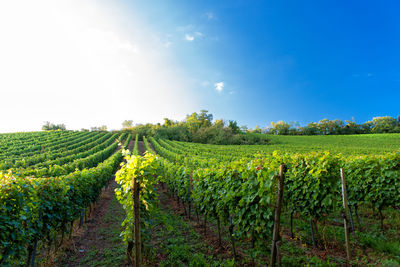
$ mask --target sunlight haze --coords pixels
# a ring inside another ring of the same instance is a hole
[[[118,25],[119,20],[113,16],[123,17],[127,15],[118,9],[112,13],[106,4],[101,4],[97,1],[1,1],[0,6],[0,86],[2,102],[0,109],[2,116],[0,127],[0,132],[39,130],[44,121],[50,121],[56,123],[65,123],[69,129],[87,128],[105,124],[111,129],[120,129],[122,120],[131,119],[136,123],[161,121],[164,116],[180,119],[184,118],[186,111],[196,108],[195,103],[186,90],[187,82],[173,65],[167,48],[153,37],[150,29],[130,17],[130,26]]]

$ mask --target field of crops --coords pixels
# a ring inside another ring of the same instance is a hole
[[[303,153],[310,152],[321,152],[328,151],[333,154],[354,155],[360,155],[375,154],[379,155],[384,153],[398,151],[400,147],[400,134],[365,134],[363,135],[333,135],[301,136],[268,135],[266,136],[270,141],[270,145],[244,145],[238,146],[200,145],[201,149],[207,148],[213,150],[225,150],[232,151],[236,149],[241,152],[247,153],[260,152],[264,154],[271,154],[273,151],[278,150],[285,152]]]
[[[137,135],[132,153],[125,154],[125,162],[117,173],[115,195],[125,211],[125,217],[116,223],[122,224],[122,234],[130,260],[134,263],[138,254],[148,265],[175,266],[233,266],[241,264],[248,266],[267,266],[271,260],[271,242],[274,242],[276,261],[285,266],[342,266],[347,263],[356,266],[400,266],[400,135],[394,134],[348,136],[270,136],[272,144],[260,146],[229,146],[207,145],[151,138],[145,138],[140,152]],[[52,131],[0,135],[0,266],[17,265],[33,261],[36,253],[46,253],[60,244],[66,235],[71,235],[74,222],[81,225],[86,213],[98,199],[103,189],[113,176],[123,158],[119,142],[126,148],[132,137],[126,133]],[[175,224],[201,227],[197,237],[203,242],[215,236],[217,242],[205,243],[214,248],[211,257],[198,252],[192,257],[188,239],[177,237],[170,242],[164,239],[163,244],[155,245],[162,235],[159,231],[169,232]],[[177,223],[177,219],[160,210],[160,197],[170,205],[176,205],[185,213],[185,222]],[[348,205],[343,206],[341,176],[347,182]],[[164,248],[169,257],[156,263],[156,247]],[[346,254],[345,223],[349,232],[349,255]],[[273,235],[273,228],[280,224],[279,235]],[[281,212],[277,221],[277,206],[281,206]],[[279,186],[278,177],[283,178],[283,187]],[[279,190],[282,197],[281,205],[277,199]],[[138,155],[145,150],[149,152],[143,156]]]
[[[64,238],[64,233],[70,232],[73,222],[85,215],[88,207],[97,200],[102,189],[113,176],[122,159],[119,142],[124,142],[125,148],[132,137],[126,133],[90,132],[53,131],[49,132],[38,132],[7,134],[0,134],[0,169],[3,171],[0,176],[0,266],[13,266],[32,261],[36,252],[43,247],[53,247]]]
[[[158,156],[157,160],[150,156],[134,163],[132,173],[145,169],[149,173],[138,180],[145,187],[145,183],[154,184],[154,174],[158,175],[158,182],[166,185],[190,214],[191,209],[203,217],[205,231],[207,231],[207,220],[216,223],[219,239],[224,226],[229,233],[226,237],[231,242],[232,254],[240,262],[252,265],[266,265],[269,261],[271,244],[277,200],[279,170],[281,165],[285,165],[282,214],[281,219],[282,237],[279,259],[284,266],[298,266],[310,264],[333,266],[348,264],[361,266],[370,265],[397,266],[400,262],[400,223],[399,219],[400,197],[400,154],[393,143],[398,142],[398,135],[382,136],[283,137],[274,139],[284,144],[271,146],[225,146],[205,145],[149,138]],[[347,185],[348,204],[344,210],[342,200],[341,168]],[[349,240],[349,252],[346,256],[346,239],[343,222],[347,225]],[[151,204],[151,190],[140,196],[145,201]],[[126,240],[132,239],[132,228],[127,227]],[[133,205],[127,193],[125,205]],[[385,137],[394,142],[383,145]],[[275,148],[281,148],[281,151],[270,152]],[[314,149],[321,152],[307,152]],[[342,150],[344,154],[335,154]],[[129,187],[128,180],[124,184]],[[372,141],[375,137],[377,144]]]

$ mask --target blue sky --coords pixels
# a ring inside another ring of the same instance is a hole
[[[191,90],[195,91],[200,107],[210,110],[217,117],[237,120],[252,127],[257,124],[264,126],[273,121],[281,120],[305,123],[325,118],[346,120],[353,117],[361,123],[375,116],[388,115],[395,116],[399,114],[400,85],[399,48],[400,27],[399,4],[388,1],[185,1],[135,1],[127,5],[134,13],[139,12],[141,18],[159,34],[170,35],[171,48],[178,63],[193,81]],[[224,81],[224,88],[220,94],[213,89],[214,82]],[[183,41],[185,33],[195,37],[193,41]],[[196,37],[194,32],[200,32],[202,36]],[[202,86],[203,80],[207,86]]]
[[[1,117],[0,132],[32,130],[39,130],[44,121],[66,124],[71,130],[106,124],[111,129],[120,129],[122,120],[131,119],[136,123],[161,122],[164,117],[180,120],[187,114],[204,109],[209,110],[216,119],[237,120],[240,125],[267,127],[273,120],[298,121],[301,125],[326,118],[346,120],[354,118],[358,122],[365,122],[375,116],[397,116],[400,96],[400,67],[399,63],[400,29],[399,4],[395,1],[195,1],[84,0],[34,1],[19,0],[0,2],[0,76],[0,92],[5,100],[0,107]]]

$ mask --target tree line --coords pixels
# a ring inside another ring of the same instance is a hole
[[[354,120],[346,120],[345,122],[336,119],[334,120],[324,119],[317,122],[312,122],[303,127],[298,125],[298,123],[289,123],[282,121],[272,122],[270,127],[264,130],[264,131],[260,129],[259,132],[263,132],[268,134],[283,135],[337,135],[360,134],[389,133],[400,133],[400,115],[397,119],[390,116],[385,116],[381,117],[375,117],[370,121],[358,125]]]
[[[337,119],[333,120],[325,119],[302,126],[295,122],[288,123],[283,121],[272,122],[270,126],[263,129],[257,126],[253,129],[248,129],[247,126],[238,126],[237,122],[233,120],[226,121],[222,119],[213,120],[213,115],[206,110],[202,110],[198,113],[187,114],[185,119],[181,121],[175,121],[164,117],[164,123],[150,124],[139,124],[134,126],[132,120],[126,120],[122,123],[123,129],[131,131],[134,136],[138,134],[140,138],[147,136],[190,142],[216,144],[267,144],[269,141],[268,135],[338,135],[361,134],[388,133],[400,133],[400,115],[397,119],[389,116],[379,117],[375,117],[370,121],[360,124],[357,123],[353,120],[342,121]]]
[[[171,140],[176,140],[190,142],[216,144],[267,144],[269,139],[262,135],[247,134],[241,130],[236,121],[225,121],[221,119],[218,119],[213,122],[213,115],[206,110],[202,110],[198,113],[196,112],[187,115],[183,121],[175,121],[164,117],[164,123],[139,125],[133,126],[132,120],[127,120],[122,123],[123,129],[131,131],[134,137],[137,133],[141,139],[145,136],[153,136],[157,138],[163,138]]]

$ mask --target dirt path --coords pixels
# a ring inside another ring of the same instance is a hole
[[[165,188],[158,186],[159,200],[160,205],[152,216],[151,240],[149,243],[153,251],[143,259],[147,262],[144,266],[190,266],[194,263],[200,266],[224,266],[232,256],[227,242],[223,241],[222,248],[218,246],[217,236],[214,231],[209,230],[205,236],[201,224],[194,220],[194,213],[190,221],[184,214],[184,209],[174,198],[170,196]],[[115,197],[114,190],[117,186],[116,182],[112,180],[107,188],[103,191],[91,217],[87,221],[82,228],[74,232],[73,238],[65,252],[64,256],[57,262],[56,266],[128,266],[126,258],[126,247],[120,236],[122,230],[121,223],[125,217],[123,209]],[[145,151],[144,141],[139,141],[138,146],[141,156]],[[130,142],[129,149],[133,149],[134,143]]]
[[[73,243],[66,252],[66,254],[58,266],[103,266],[107,265],[112,266],[126,266],[125,247],[119,235],[121,231],[121,223],[123,219],[124,212],[121,206],[115,197],[114,190],[117,185],[113,179],[107,189],[103,191],[98,203],[94,211],[94,214],[86,223],[81,230],[77,231],[73,239]]]
[[[132,152],[134,148],[135,142],[135,140],[131,140],[128,145],[128,148],[127,149]]]
[[[138,150],[140,155],[143,155],[145,152],[145,146],[143,141],[138,141]]]
[[[65,251],[65,254],[56,266],[127,266],[126,257],[126,247],[120,236],[122,229],[121,224],[124,218],[124,210],[115,197],[115,189],[118,183],[113,179],[102,193],[92,215],[88,219],[86,223],[81,228],[74,231],[73,238]],[[134,146],[134,140],[131,140],[127,149],[132,150]]]

